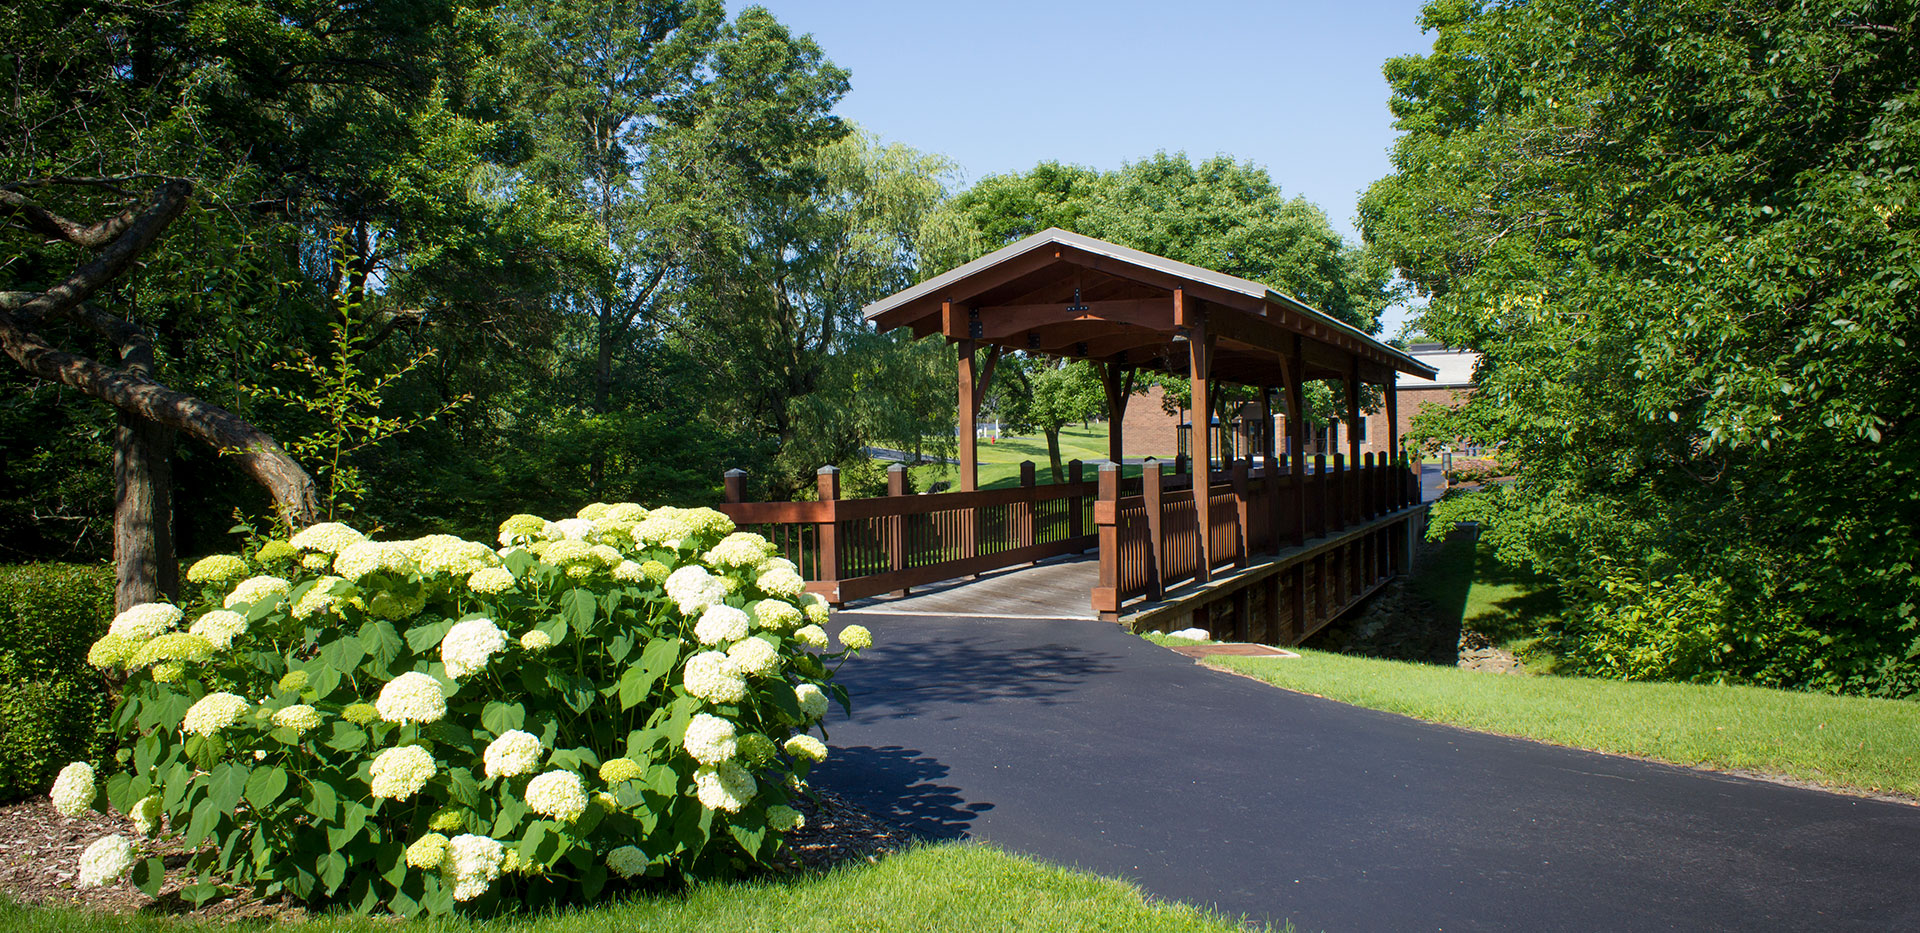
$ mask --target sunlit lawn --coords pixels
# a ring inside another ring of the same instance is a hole
[[[1002,437],[992,444],[983,439],[978,443],[979,463],[979,485],[981,489],[1005,488],[1019,485],[1021,461],[1030,460],[1034,463],[1037,483],[1052,483],[1051,464],[1045,435]],[[1086,427],[1071,424],[1062,430],[1060,441],[1063,472],[1069,460],[1079,459],[1086,463],[1084,475],[1089,481],[1096,478],[1094,463],[1107,458],[1108,425],[1103,422]],[[958,488],[958,467],[950,464],[925,464],[911,468],[916,489],[925,490],[933,483],[945,481]],[[1126,468],[1125,475],[1138,476],[1140,466]]]

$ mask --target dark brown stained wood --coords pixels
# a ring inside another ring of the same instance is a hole
[[[958,343],[958,405],[957,418],[961,487],[964,492],[977,488],[977,442],[976,427],[978,394],[974,368],[974,341],[963,340]],[[942,319],[951,319],[954,307],[950,303],[943,305]]]
[[[1087,536],[1082,538],[1016,548],[1006,551],[950,561],[924,567],[841,580],[837,588],[840,601],[844,602],[910,587],[919,586],[1058,556],[1080,553],[1098,546],[1097,536]]]
[[[1062,246],[1060,254],[1064,261],[1080,266],[1167,290],[1183,289],[1191,297],[1243,311],[1258,313],[1264,306],[1264,302],[1251,296],[1233,292],[1180,276],[1131,264],[1122,260],[1087,252],[1068,246]]]
[[[932,295],[875,316],[872,321],[880,331],[889,329],[941,311],[942,303],[964,304],[976,295],[1043,270],[1057,263],[1058,259],[1051,250],[1035,250],[1012,259],[965,280],[943,294]]]
[[[994,345],[989,350],[985,363],[980,369],[977,383],[974,387],[974,412],[979,412],[990,389],[995,372],[1003,351],[1002,346]]]
[[[1210,376],[1211,353],[1214,345],[1208,317],[1196,309],[1188,309],[1184,289],[1175,289],[1174,294],[1175,320],[1184,324],[1189,330],[1191,405],[1193,424],[1190,433],[1196,476],[1204,477],[1211,470],[1213,397]],[[1195,482],[1192,492],[1198,535],[1198,579],[1204,581],[1210,577],[1213,560],[1211,533],[1211,484],[1203,479]]]
[[[1164,527],[1164,478],[1160,462],[1151,462],[1144,465],[1142,477],[1142,505],[1146,514],[1148,569],[1145,591],[1149,598],[1157,599],[1164,595],[1164,582],[1167,564],[1165,549],[1166,537]]]
[[[1290,440],[1290,460],[1292,484],[1292,519],[1289,531],[1290,544],[1300,546],[1305,541],[1307,533],[1307,504],[1305,471],[1306,423],[1304,404],[1304,380],[1305,368],[1300,345],[1303,339],[1296,335],[1292,364],[1286,368],[1287,424]]]
[[[1070,303],[991,306],[981,316],[981,340],[1014,340],[1032,329],[1084,322],[1120,324],[1157,330],[1165,329],[1169,301],[1161,298],[1106,301],[1083,301],[1079,306]],[[945,330],[948,337],[965,337],[965,323],[962,319],[959,332]]]

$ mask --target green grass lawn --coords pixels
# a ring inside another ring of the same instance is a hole
[[[984,440],[978,444],[979,464],[979,489],[1007,488],[1019,485],[1020,462],[1032,459],[1036,469],[1036,483],[1052,483],[1048,450],[1044,434],[1027,437],[1003,437],[991,445]],[[1107,423],[1095,423],[1090,428],[1072,424],[1062,429],[1060,441],[1062,466],[1076,458],[1088,463],[1107,458],[1108,428]],[[924,464],[911,468],[915,488],[924,490],[932,483],[945,480],[957,487],[958,465]],[[1138,476],[1140,468],[1135,466],[1125,470],[1125,475]],[[1090,465],[1085,473],[1089,481],[1097,477]]]
[[[1284,688],[1469,729],[1510,735],[1597,751],[1635,755],[1689,766],[1762,772],[1840,788],[1920,796],[1920,702],[1826,695],[1750,687],[1616,681],[1573,677],[1508,676],[1298,649],[1303,659],[1213,658],[1211,662]]]
[[[797,877],[700,886],[683,895],[636,897],[606,905],[563,912],[480,921],[454,919],[405,923],[349,917],[323,917],[300,924],[275,924],[277,928],[320,931],[485,930],[495,933],[599,933],[610,930],[645,930],[654,933],[729,933],[736,931],[851,933],[862,931],[1112,931],[1220,933],[1248,929],[1229,919],[1188,906],[1147,901],[1137,887],[1121,881],[1050,866],[976,843],[927,845],[871,863]],[[36,908],[0,905],[0,931],[73,931],[83,933],[217,929],[226,925],[192,923],[169,917],[108,915],[67,908]]]
[[[1495,559],[1492,548],[1479,543],[1471,532],[1457,531],[1417,566],[1406,584],[1440,613],[1443,620],[1486,635],[1493,643],[1515,653],[1533,674],[1551,673],[1557,664],[1548,640],[1542,637],[1562,609],[1557,590],[1550,579],[1523,569],[1508,568]]]

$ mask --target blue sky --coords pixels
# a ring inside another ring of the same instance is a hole
[[[1263,165],[1288,195],[1302,194],[1324,208],[1339,229],[1354,240],[1353,213],[1358,192],[1388,171],[1387,151],[1394,137],[1380,65],[1391,56],[1429,51],[1432,38],[1417,27],[1418,0],[1348,0],[1344,2],[1045,2],[870,2],[863,0],[763,0],[762,4],[793,29],[812,34],[835,63],[852,70],[852,87],[839,112],[882,137],[950,157],[962,167],[962,185],[990,173],[1021,171],[1049,158],[1108,170],[1163,149],[1201,157],[1222,153]]]

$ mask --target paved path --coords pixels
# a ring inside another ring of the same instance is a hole
[[[830,721],[833,757],[816,773],[824,784],[933,838],[975,837],[1050,860],[1136,880],[1152,894],[1270,920],[1290,919],[1303,931],[1469,930],[1920,930],[1920,807],[1835,795],[1455,730],[1283,691],[1201,667],[1099,622],[899,617],[862,613],[841,617],[873,628],[879,644],[841,672],[854,695],[855,717]]]

